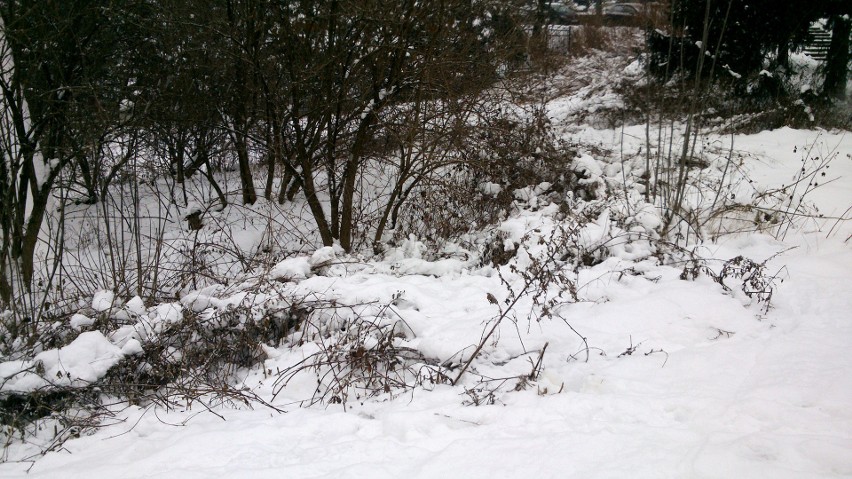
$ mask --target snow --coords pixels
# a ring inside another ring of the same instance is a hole
[[[99,312],[103,312],[112,309],[113,305],[115,301],[115,296],[113,292],[106,290],[102,290],[95,293],[92,302],[92,308]]]
[[[314,252],[308,262],[311,268],[315,268],[319,267],[324,266],[336,260],[336,255],[334,247],[329,246],[318,249]]]
[[[520,475],[575,478],[638,477],[840,478],[852,476],[851,357],[847,351],[852,335],[850,281],[852,254],[847,240],[851,226],[827,219],[795,230],[783,241],[766,234],[731,235],[697,246],[703,257],[723,260],[741,254],[762,262],[779,275],[769,312],[741,293],[727,291],[707,276],[683,282],[679,265],[661,265],[643,238],[661,224],[655,208],[638,203],[623,211],[606,207],[582,229],[578,240],[587,248],[608,247],[608,259],[573,276],[581,302],[560,304],[551,319],[527,315],[533,305],[521,301],[513,318],[500,325],[497,343],[489,342],[460,386],[435,385],[350,404],[300,409],[297,403],[311,396],[317,381],[311,374],[299,376],[272,401],[273,380],[261,369],[246,371],[241,384],[285,410],[217,408],[218,417],[196,408],[119,407],[115,418],[90,435],[66,441],[61,452],[50,452],[33,464],[28,478],[98,477],[268,477],[487,478]],[[278,262],[268,277],[295,281],[284,286],[308,295],[322,293],[341,304],[363,304],[363,314],[399,327],[401,342],[425,355],[456,363],[469,356],[487,323],[497,317],[508,292],[494,268],[459,258],[429,259],[425,244],[411,236],[376,261],[353,268],[311,274],[331,263],[354,261],[331,247]],[[261,302],[264,295],[210,287],[148,309],[138,296],[124,303],[123,310],[138,317],[106,337],[97,331],[85,332],[67,346],[37,354],[46,375],[35,375],[35,362],[7,361],[0,364],[3,391],[30,391],[53,384],[80,386],[96,380],[123,357],[143,353],[143,341],[182,319],[185,307],[203,315],[230,305]],[[824,185],[808,195],[828,217],[842,214],[852,200],[852,137],[846,133],[782,129],[734,137],[735,150],[748,154],[748,172],[766,190],[790,183],[808,157],[836,152]],[[497,229],[508,250],[519,249],[516,265],[524,266],[544,252],[539,240],[551,237],[559,210],[542,199],[553,185],[541,184],[522,189],[522,207]],[[283,370],[321,350],[314,342],[299,347],[262,345],[266,371]],[[527,374],[546,343],[541,376],[524,387],[515,378],[491,397],[475,377],[501,378]],[[581,152],[571,167],[602,183],[622,172]],[[643,136],[629,127],[623,136],[612,130],[585,129],[579,137],[591,143]],[[94,295],[93,309],[106,312],[121,301],[103,290]],[[1,473],[19,477],[31,463],[0,463]],[[621,231],[613,221],[614,215],[629,214],[635,231]],[[13,443],[6,453],[18,458],[31,448]],[[622,147],[629,158],[639,147],[627,139]],[[70,321],[80,327],[89,325],[81,314]],[[518,275],[504,270],[504,279],[515,283]],[[707,145],[729,144],[710,135]],[[384,318],[378,315],[380,304],[390,305]],[[574,329],[589,343],[588,361],[582,341]],[[542,202],[535,210],[527,208],[534,199]]]
[[[282,415],[266,409],[218,411],[226,420],[194,410],[157,411],[151,408],[127,407],[96,434],[66,442],[63,453],[50,453],[35,463],[28,476],[38,478],[78,477],[82,470],[95,477],[155,477],[176,474],[200,478],[297,476],[327,478],[367,475],[380,478],[491,477],[520,473],[543,477],[765,477],[769,478],[846,477],[852,474],[852,412],[846,407],[852,390],[852,358],[846,353],[852,330],[847,314],[852,304],[847,287],[852,266],[852,251],[840,241],[828,239],[771,260],[772,267],[786,267],[785,281],[778,286],[773,309],[765,315],[705,277],[693,282],[679,280],[679,270],[650,261],[631,262],[614,258],[583,272],[577,279],[586,302],[568,305],[557,313],[586,337],[593,348],[588,363],[574,358],[582,345],[560,320],[519,321],[503,329],[499,345],[486,347],[489,360],[478,365],[479,374],[523,372],[530,368],[527,358],[549,342],[543,376],[526,390],[499,393],[494,404],[466,407],[464,389],[444,385],[408,392],[395,401],[354,403],[345,412],[338,406],[306,410],[286,404],[312,388],[308,380],[277,401],[288,412]],[[433,357],[453,357],[478,341],[482,321],[497,312],[484,298],[487,292],[502,296],[498,278],[486,274],[388,275],[365,271],[346,277],[313,276],[299,284],[316,292],[333,288],[342,302],[366,298],[388,301],[401,290],[395,311],[411,329],[411,343]],[[98,332],[88,332],[68,347],[38,355],[48,372],[64,383],[92,381],[123,355],[139,351],[137,339],[130,339],[120,351]],[[725,258],[739,252],[762,260],[786,246],[768,236],[732,237],[711,247],[708,256]],[[313,353],[312,349],[267,348],[266,368],[275,368]],[[152,316],[173,321],[181,309],[170,303],[152,311]],[[245,384],[265,395],[270,385],[259,374],[247,376]],[[400,254],[412,259],[422,250],[413,239]],[[0,470],[15,474],[29,464],[5,463]],[[546,217],[529,214],[516,225],[527,224],[541,223]],[[643,276],[613,274],[630,267],[643,272]],[[34,388],[22,378],[13,391]],[[607,217],[592,223],[602,229]]]
[[[502,191],[502,187],[498,184],[490,182],[484,182],[479,185],[479,191],[483,194],[488,196],[492,196],[492,197],[497,195]]]
[[[95,320],[86,316],[82,314],[76,313],[70,318],[69,323],[71,327],[77,330],[90,326],[95,323]]]
[[[145,353],[144,350],[139,340],[133,338],[129,338],[121,348],[121,353],[125,356],[131,356]]]
[[[220,300],[207,294],[203,291],[194,291],[181,298],[181,304],[194,312],[199,313],[211,307],[221,307],[224,303]],[[276,275],[277,271],[274,267],[270,274],[271,279],[280,279],[284,278],[284,275],[278,276]]]
[[[182,318],[182,304],[178,303],[168,303],[162,304],[156,306],[149,319],[154,323],[174,323],[179,322]]]
[[[9,361],[0,364],[0,377],[2,383],[1,392],[29,392],[50,385],[79,387],[93,382],[103,377],[110,368],[123,358],[122,352],[99,331],[82,332],[71,344],[58,349],[47,350],[35,356],[32,362]],[[38,366],[45,372],[41,375],[34,373]]]
[[[643,201],[639,184],[616,188],[617,201],[593,200],[588,223],[568,224],[551,196],[557,180],[513,189],[514,209],[491,232],[499,249],[518,252],[507,267],[483,265],[462,246],[452,245],[435,255],[415,234],[399,241],[378,259],[346,254],[338,247],[305,246],[268,270],[235,277],[229,285],[208,285],[149,308],[138,296],[125,301],[109,291],[96,291],[90,304],[96,314],[79,313],[68,320],[75,333],[103,321],[114,321],[111,332],[84,331],[66,345],[34,354],[33,359],[0,361],[0,392],[27,392],[53,385],[82,387],[100,379],[124,357],[145,354],[144,344],[191,315],[212,323],[220,312],[244,306],[289,309],[289,298],[322,299],[341,306],[338,326],[360,321],[392,330],[394,343],[460,369],[497,319],[504,318],[458,385],[430,384],[339,404],[298,407],[318,390],[317,376],[311,372],[297,375],[276,394],[277,373],[322,353],[322,343],[347,328],[306,329],[278,344],[258,344],[264,364],[239,371],[233,387],[253,392],[285,413],[257,405],[240,408],[179,404],[169,408],[122,403],[111,407],[115,415],[91,434],[72,439],[32,463],[15,461],[38,452],[36,441],[8,443],[0,470],[1,476],[38,478],[113,477],[262,478],[266,477],[483,478],[526,476],[549,478],[852,478],[852,356],[847,352],[852,336],[850,281],[852,277],[851,223],[847,220],[852,200],[852,136],[848,132],[783,129],[733,137],[733,150],[742,160],[729,178],[732,195],[745,202],[795,183],[802,169],[820,184],[795,191],[786,205],[812,205],[822,214],[795,223],[786,235],[772,229],[751,230],[686,245],[717,272],[726,259],[742,255],[765,264],[776,280],[769,310],[729,282],[729,291],[706,274],[689,281],[681,279],[685,262],[663,262],[653,239],[662,222],[658,208]],[[578,146],[569,168],[581,174],[580,185],[600,196],[617,181],[643,172],[644,124],[609,129],[580,124],[569,133]],[[530,297],[522,297],[508,315],[500,316],[524,285],[523,271],[570,246],[603,256],[591,267],[560,259],[579,300],[557,301],[547,317]],[[547,105],[556,122],[621,101],[611,91],[595,101],[593,85]],[[701,174],[720,178],[732,137],[710,133],[697,147],[711,162]],[[244,250],[256,249],[267,237],[264,227],[247,223],[234,241]],[[496,183],[480,183],[478,193],[496,197],[504,188]],[[695,212],[713,198],[693,191],[689,206]],[[532,371],[539,355],[543,365],[538,378],[520,380]],[[361,344],[369,351],[380,347],[374,335]],[[47,428],[38,437],[51,444]],[[604,145],[619,155],[597,152]]]
[[[847,454],[852,441],[852,414],[846,406],[852,386],[847,372],[852,363],[845,351],[852,333],[846,312],[850,306],[847,288],[852,255],[844,245],[831,244],[817,254],[791,254],[784,258],[790,277],[780,288],[776,308],[768,318],[760,319],[733,298],[713,292],[713,282],[680,282],[673,270],[649,267],[664,277],[656,283],[640,277],[608,278],[588,287],[607,292],[609,302],[580,304],[566,318],[608,355],[593,354],[589,362],[570,361],[561,353],[546,359],[547,373],[535,388],[504,395],[497,404],[477,407],[462,406],[463,392],[444,385],[391,402],[366,403],[344,413],[340,408],[288,410],[286,415],[263,410],[220,410],[226,421],[194,411],[170,412],[166,422],[153,410],[130,407],[121,412],[119,421],[95,435],[66,442],[67,453],[50,453],[35,464],[29,477],[76,477],[82,470],[95,477],[156,477],[178,473],[187,477],[379,477],[492,477],[523,472],[538,477],[845,477],[852,474],[852,458]],[[489,288],[489,278],[469,276],[450,281],[440,278],[355,278],[348,288],[378,293],[402,288],[421,312],[405,309],[406,318],[421,338],[434,338],[430,353],[447,353],[463,344],[441,347],[444,342],[471,328],[462,324],[481,288]],[[572,341],[551,322],[534,325],[538,342],[549,340],[553,349]],[[719,245],[719,255],[731,250],[767,251],[775,245],[755,238]],[[632,343],[639,349],[631,356],[615,357]],[[644,354],[662,348],[666,353]]]
[[[274,266],[270,273],[270,278],[288,281],[292,281],[304,279],[310,275],[311,269],[311,261],[306,257],[287,258]]]
[[[144,314],[146,310],[144,302],[139,296],[135,296],[126,302],[125,306],[126,310],[130,313],[138,316]]]
[[[588,155],[584,154],[575,158],[571,168],[587,177],[580,181],[590,183],[595,181],[604,173],[595,159]]]

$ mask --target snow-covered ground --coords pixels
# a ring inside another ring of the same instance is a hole
[[[852,478],[852,354],[852,222],[835,219],[849,216],[852,201],[852,133],[782,129],[751,135],[707,135],[700,146],[711,161],[707,175],[721,174],[732,143],[738,160],[728,175],[727,195],[752,197],[793,184],[803,171],[814,176],[791,196],[804,195],[819,211],[782,203],[785,212],[816,213],[783,231],[770,225],[759,232],[731,234],[690,246],[717,274],[725,261],[741,255],[766,265],[765,274],[774,279],[770,309],[746,296],[735,279],[728,279],[729,292],[705,273],[690,281],[681,278],[688,263],[662,260],[642,239],[618,246],[612,240],[630,237],[626,232],[613,233],[606,214],[582,228],[576,241],[591,248],[603,241],[613,255],[599,264],[567,273],[579,300],[557,300],[546,317],[528,296],[520,299],[458,385],[428,383],[368,399],[349,397],[345,404],[299,406],[315,392],[317,378],[309,372],[297,375],[281,390],[277,374],[317,352],[316,342],[291,342],[267,349],[263,366],[240,372],[240,385],[284,412],[255,404],[253,409],[218,407],[212,413],[200,404],[181,409],[119,405],[103,426],[31,461],[41,445],[14,441],[5,450],[0,476],[44,478],[261,477],[338,478],[484,478],[507,477],[568,478]],[[280,262],[268,275],[282,280],[253,300],[270,300],[272,290],[305,297],[320,294],[343,305],[358,305],[360,315],[400,326],[399,344],[452,366],[451,377],[494,322],[522,281],[517,272],[474,265],[461,255],[433,262],[423,257],[414,238],[375,262],[340,257],[331,248]],[[179,319],[181,310],[242,303],[251,292],[212,288],[148,310],[133,299],[122,306],[121,315],[146,318],[144,327],[119,330],[108,337],[90,331],[63,350],[45,351],[36,359],[63,384],[93,380],[122,357],[140,352],[139,344]],[[566,139],[582,146],[577,166],[622,179],[644,162],[645,126],[605,129],[564,124]],[[498,227],[506,241],[522,244],[514,263],[523,269],[553,240],[559,209],[545,198],[546,185],[517,194],[519,209]],[[550,113],[557,126],[584,105],[575,97],[552,102]],[[41,386],[37,377],[22,373],[2,387],[26,390]],[[639,227],[655,227],[654,213],[630,211]],[[91,308],[103,312],[116,303],[110,295],[98,293]],[[31,364],[0,364],[4,377]],[[609,150],[608,159],[595,164],[593,146]],[[76,315],[73,326],[85,329],[90,320]]]

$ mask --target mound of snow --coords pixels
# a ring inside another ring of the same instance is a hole
[[[490,182],[483,182],[478,185],[479,191],[484,195],[493,197],[498,195],[502,191],[502,187],[498,184]]]
[[[145,314],[146,310],[144,302],[139,296],[135,296],[125,304],[125,308],[128,312],[138,316]]]
[[[111,367],[118,363],[124,356],[123,351],[110,342],[101,332],[93,331],[80,334],[73,342],[61,348],[48,350],[38,354],[32,361],[11,361],[0,364],[0,379],[2,383],[1,392],[30,392],[48,386],[59,386],[82,387],[101,379]]]
[[[78,331],[85,327],[90,326],[94,324],[95,320],[86,316],[82,314],[77,313],[72,316],[69,321],[70,326],[74,329]]]
[[[320,248],[314,252],[309,261],[310,266],[314,268],[324,266],[336,260],[336,255],[335,251],[333,247],[326,247]]]
[[[102,290],[95,293],[93,297],[92,304],[92,308],[99,312],[109,311],[112,308],[115,301],[115,294],[111,291],[106,290]]]
[[[273,279],[287,281],[293,281],[305,279],[310,275],[311,269],[311,263],[313,256],[310,260],[306,257],[299,257],[289,258],[282,261],[275,265],[270,272],[270,275]],[[332,258],[334,253],[332,248]],[[315,252],[314,256],[318,256]]]

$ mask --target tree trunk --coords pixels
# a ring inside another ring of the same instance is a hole
[[[342,208],[340,216],[340,246],[347,252],[351,252],[354,233],[354,201],[356,182],[358,174],[360,159],[358,154],[353,152],[344,169],[344,183],[342,193]]]
[[[360,163],[369,134],[370,130],[376,118],[376,111],[371,111],[361,119],[356,133],[349,157],[344,168],[340,218],[340,234],[339,238],[341,247],[347,252],[351,252],[354,234],[354,199],[357,180],[359,176]]]
[[[302,187],[305,193],[306,200],[317,225],[324,246],[333,246],[334,239],[323,209],[321,204],[317,196],[313,176],[313,171],[310,158],[303,158],[301,162],[302,164],[302,174],[298,177],[301,181]]]
[[[227,198],[215,179],[212,167],[210,163],[210,156],[208,148],[205,144],[201,143],[197,151],[197,161],[199,161],[203,168],[205,176],[210,184],[214,189],[221,203],[221,207],[220,211],[225,209],[228,204]]]
[[[239,170],[242,190],[242,199],[244,204],[255,204],[257,196],[253,181],[248,154],[246,137],[243,131],[236,131],[234,136],[236,152],[238,157]]]
[[[99,200],[97,191],[97,187],[95,178],[90,167],[89,159],[87,158],[85,153],[81,151],[77,153],[77,163],[80,168],[81,178],[87,193],[87,199],[83,201],[86,204],[95,204]]]
[[[789,70],[789,55],[790,43],[789,36],[787,36],[779,43],[777,53],[777,62],[779,67],[785,70]]]
[[[374,235],[373,244],[373,248],[374,254],[379,254],[382,237],[392,210],[393,210],[396,201],[401,192],[402,184],[400,178],[395,186],[385,206]]]
[[[838,15],[833,18],[832,37],[826,61],[825,76],[823,88],[823,95],[829,98],[843,100],[846,95],[846,86],[848,74],[849,53],[850,41],[850,30],[852,30],[852,20]]]
[[[288,186],[291,182],[293,175],[289,169],[285,167],[279,188],[278,201],[279,204],[284,204],[288,199],[287,192]]]
[[[267,100],[267,123],[266,127],[267,167],[267,176],[264,195],[266,200],[271,201],[273,192],[276,165],[281,161],[280,148],[280,143],[278,140],[279,130],[276,126],[278,122],[274,110]]]

